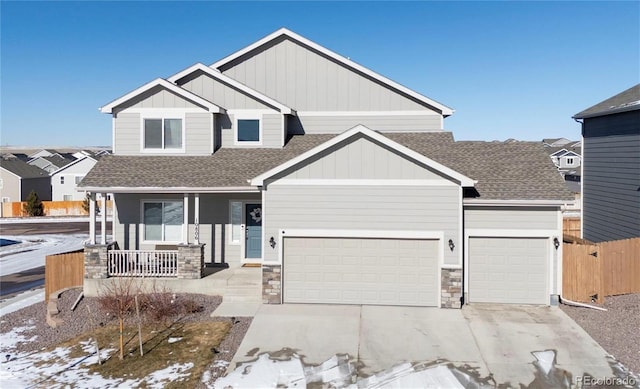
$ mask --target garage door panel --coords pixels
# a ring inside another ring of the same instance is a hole
[[[549,295],[548,290],[548,242],[546,238],[469,238],[469,302],[519,303],[524,304],[548,304]]]
[[[437,306],[439,269],[437,252],[438,242],[433,240],[372,239],[360,238],[288,238],[284,239],[283,287],[284,302],[301,302],[322,303]]]

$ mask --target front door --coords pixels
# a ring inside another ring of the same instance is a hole
[[[261,204],[245,204],[245,217],[246,227],[245,236],[245,258],[262,258],[262,223]]]

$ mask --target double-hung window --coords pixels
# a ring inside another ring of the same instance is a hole
[[[178,242],[182,242],[183,211],[183,201],[144,201],[143,205],[144,241]]]
[[[182,149],[183,145],[183,120],[180,118],[146,118],[143,120],[144,130],[144,149],[157,149],[161,150],[170,149]]]

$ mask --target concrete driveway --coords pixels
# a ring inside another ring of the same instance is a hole
[[[589,335],[558,308],[503,305],[480,305],[466,306],[461,310],[407,307],[311,305],[261,305],[229,369],[229,377],[238,371],[248,374],[247,362],[265,360],[272,364],[274,385],[295,386],[302,382],[329,382],[341,386],[358,381],[358,387],[396,386],[475,387],[501,385],[519,387],[566,387],[582,375],[602,378],[614,376],[607,354]],[[299,357],[298,373],[276,366],[276,360],[290,361]],[[434,372],[421,381],[412,380],[406,381],[406,377],[425,372]],[[245,385],[270,385],[268,381],[250,382]],[[269,375],[255,366],[263,377]],[[243,387],[239,380],[235,387]]]

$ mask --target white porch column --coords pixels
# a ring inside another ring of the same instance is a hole
[[[189,227],[189,223],[188,218],[189,210],[188,201],[189,197],[188,193],[184,193],[183,206],[183,243],[188,245],[189,241],[189,233],[188,235]]]
[[[95,193],[90,193],[89,210],[90,232],[89,230],[90,238],[90,243],[95,245],[96,241],[96,219],[95,215],[96,197]]]
[[[194,221],[195,227],[194,242],[195,244],[199,244],[199,214],[200,206],[199,197],[199,193],[195,193],[194,196]]]
[[[106,206],[106,199],[107,195],[106,193],[102,193],[101,204],[101,244],[104,244],[103,245],[107,243],[106,238],[107,211]]]

